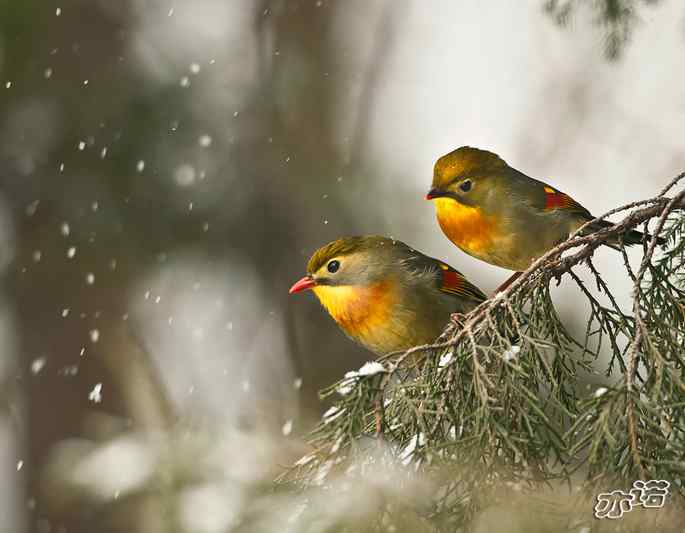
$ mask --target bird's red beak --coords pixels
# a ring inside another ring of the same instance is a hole
[[[434,188],[433,188],[426,194],[425,199],[427,200],[431,200],[438,197],[445,195],[436,189]]]
[[[316,281],[310,276],[308,275],[294,283],[289,290],[289,294],[291,294],[299,292],[310,289],[316,285]]]

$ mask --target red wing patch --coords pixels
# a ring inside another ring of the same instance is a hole
[[[454,271],[443,270],[443,290],[458,292],[463,283],[464,278]]]
[[[565,209],[585,213],[588,211],[583,206],[579,204],[569,196],[567,194],[557,191],[551,187],[547,186],[544,186],[545,196],[545,210],[561,209]]]
[[[466,278],[457,271],[447,265],[441,263],[440,266],[442,270],[442,282],[440,290],[447,293],[481,301],[485,300],[486,296],[476,287],[466,280]]]

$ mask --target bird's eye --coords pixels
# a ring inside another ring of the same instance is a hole
[[[471,180],[467,179],[460,184],[459,187],[463,192],[468,192],[472,189],[472,184]]]
[[[338,271],[340,266],[340,265],[339,261],[335,260],[331,260],[327,265],[327,269],[330,273],[334,273]]]

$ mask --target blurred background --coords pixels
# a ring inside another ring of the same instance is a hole
[[[424,201],[435,159],[464,143],[496,151],[514,167],[572,194],[595,214],[653,195],[685,166],[685,9],[680,2],[528,2],[308,0],[6,0],[0,3],[0,268],[4,282],[0,300],[0,470],[0,532],[163,531],[222,532],[238,524],[254,493],[305,448],[300,439],[324,410],[316,391],[370,358],[343,336],[310,294],[288,297],[288,287],[303,275],[307,259],[317,247],[344,234],[386,233],[451,264],[488,292],[509,274],[463,255],[437,229],[432,205]],[[554,289],[561,311],[570,324],[583,324],[572,286]],[[597,253],[596,265],[608,272],[621,258],[610,250]]]

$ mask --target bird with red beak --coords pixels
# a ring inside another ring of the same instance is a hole
[[[548,184],[530,177],[510,166],[495,153],[467,146],[463,146],[437,159],[434,168],[432,186],[425,198],[435,202],[437,220],[443,232],[455,245],[468,254],[483,261],[517,273],[501,286],[501,291],[538,258],[568,238],[570,234],[595,218],[588,210],[568,195]],[[643,240],[643,233],[632,229],[621,237],[625,246],[640,244]],[[610,221],[598,220],[589,225],[586,232],[593,232],[614,226]],[[621,244],[616,240],[603,243],[615,248]],[[662,238],[657,238],[658,244],[666,244]]]
[[[307,267],[307,274],[290,288],[290,294],[312,290],[328,313],[349,337],[377,355],[406,350],[414,346],[432,342],[440,335],[453,313],[465,314],[486,299],[485,295],[456,270],[442,261],[429,257],[401,242],[387,237],[373,235],[342,238],[323,246],[312,255]]]

